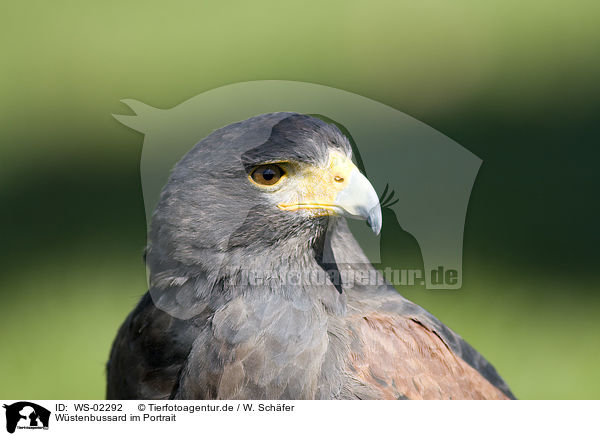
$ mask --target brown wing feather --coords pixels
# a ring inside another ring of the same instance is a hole
[[[352,348],[350,358],[350,373],[361,384],[369,387],[369,391],[375,393],[375,397],[385,399],[509,399],[468,364],[454,354],[439,337],[416,320],[391,314],[370,313],[365,316],[354,316],[349,319],[349,326],[352,336]]]

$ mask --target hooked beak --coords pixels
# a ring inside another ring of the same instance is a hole
[[[377,236],[380,233],[382,225],[382,215],[378,196],[368,179],[355,167],[350,174],[350,178],[347,186],[338,193],[335,200],[335,204],[343,211],[343,215],[358,219],[365,219],[370,227]]]
[[[326,168],[313,169],[298,182],[298,191],[304,194],[294,202],[277,204],[281,210],[313,209],[325,213],[333,213],[352,218],[365,220],[375,234],[379,234],[382,226],[382,215],[378,196],[372,185],[347,156],[335,151],[330,154],[329,164]]]

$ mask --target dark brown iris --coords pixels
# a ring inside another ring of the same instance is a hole
[[[278,182],[284,173],[281,167],[275,164],[266,164],[258,167],[252,172],[251,176],[253,181],[261,185],[273,185]]]

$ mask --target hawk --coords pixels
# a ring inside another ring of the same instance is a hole
[[[353,165],[351,144],[336,126],[309,115],[282,112],[261,115],[221,128],[198,143],[174,166],[152,218],[145,257],[149,273],[149,290],[121,326],[114,342],[107,367],[107,399],[513,399],[512,392],[491,364],[459,336],[424,309],[402,297],[369,262],[347,226],[346,218],[363,219],[378,234],[382,228],[382,216],[378,196],[367,178]]]

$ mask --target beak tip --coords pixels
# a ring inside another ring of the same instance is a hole
[[[373,207],[369,213],[367,220],[367,223],[376,235],[379,235],[382,227],[382,216],[380,208],[378,204],[377,206]]]

